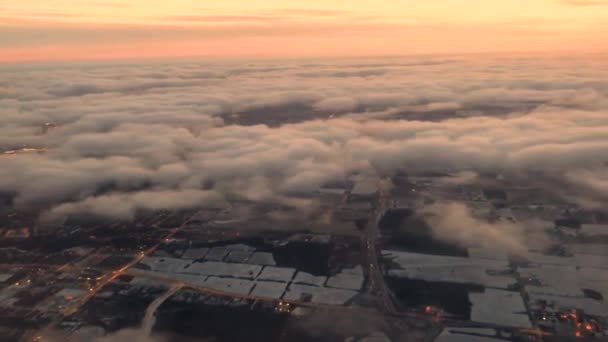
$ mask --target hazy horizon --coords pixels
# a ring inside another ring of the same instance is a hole
[[[496,3],[473,0],[454,2],[437,0],[409,3],[363,0],[345,2],[295,1],[288,4],[274,0],[256,1],[231,0],[202,5],[192,0],[178,0],[167,3],[160,1],[77,1],[73,0],[47,1],[24,0],[1,5],[0,44],[0,61],[36,61],[210,56],[219,57],[257,57],[356,56],[528,52],[564,52],[585,53],[605,51],[604,43],[608,37],[608,3],[601,1],[553,0],[515,1]]]

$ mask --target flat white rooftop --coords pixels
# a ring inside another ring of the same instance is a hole
[[[225,246],[226,249],[230,251],[247,251],[251,252],[255,251],[255,248],[252,247],[244,244],[231,244],[233,245],[229,245]]]
[[[362,288],[364,281],[363,275],[355,274],[343,273],[343,272],[329,278],[326,283],[327,287],[344,289],[355,290],[359,290]]]
[[[158,257],[145,257],[140,263],[149,267],[150,267],[150,271],[164,273],[176,273],[183,272],[184,268],[193,262],[190,260],[185,260],[176,258]]]
[[[398,278],[417,279],[433,282],[447,282],[463,284],[473,284],[488,287],[503,289],[507,289],[516,283],[515,277],[489,274],[488,269],[480,268],[477,266],[460,266],[422,266],[418,268],[412,267],[403,270],[395,269],[387,271],[389,276]]]
[[[341,271],[341,273],[353,275],[359,275],[363,276],[364,274],[363,269],[361,265],[357,265],[357,266],[350,268],[343,268]]]
[[[282,297],[287,287],[287,283],[259,281],[258,281],[255,284],[255,286],[251,292],[251,295],[254,296],[266,298],[274,298],[278,299]]]
[[[253,279],[260,273],[262,266],[257,265],[241,264],[210,261],[192,264],[185,272],[192,274],[207,275],[225,277],[231,277]]]
[[[542,266],[536,265],[531,267],[522,267],[518,268],[518,272],[522,278],[528,282],[525,288],[528,293],[569,296],[582,297],[583,293],[581,289],[580,280],[578,277],[578,272],[575,266],[568,266],[550,265]],[[536,285],[530,281],[538,281],[539,285]]]
[[[497,342],[506,341],[503,339],[493,337],[496,336],[496,331],[493,329],[481,328],[448,328],[444,328],[444,329],[440,335],[433,342]]]
[[[192,260],[196,259],[200,259],[204,258],[209,251],[209,248],[189,248],[184,254],[182,257],[184,259],[192,259]]]
[[[261,273],[258,277],[259,280],[267,280],[285,282],[291,281],[296,271],[295,269],[291,268],[286,268],[271,266],[265,266]]]
[[[268,252],[256,252],[252,254],[252,255],[248,260],[247,262],[251,264],[264,265],[269,265],[273,266],[277,264],[276,263],[273,254]]]
[[[205,257],[205,260],[214,261],[221,261],[227,256],[230,251],[224,247],[214,247],[209,250],[209,251]]]
[[[178,274],[171,276],[173,277],[177,280],[178,280],[191,284],[201,286],[205,286],[205,283],[208,277],[207,275],[201,275],[185,274],[181,273],[183,274]]]
[[[541,253],[533,252],[528,252],[525,256],[532,264],[537,265],[553,265],[572,266],[576,265],[577,261],[574,257],[566,257],[550,255],[546,255]]]
[[[244,263],[245,262],[251,257],[252,253],[249,251],[242,251],[234,250],[236,251],[231,251],[228,255],[224,260],[228,262]]]
[[[298,271],[293,281],[294,283],[299,284],[315,286],[322,286],[326,283],[327,277],[323,276],[315,276],[309,273]]]
[[[492,289],[487,289],[482,293],[469,293],[469,299],[472,304],[471,320],[474,322],[500,325],[510,327],[531,327],[531,325],[524,302],[520,294],[516,292]]]
[[[255,282],[249,280],[230,278],[221,278],[212,276],[205,281],[204,286],[214,289],[218,290],[237,294],[242,295],[248,295],[250,292]]]
[[[383,255],[399,265],[400,268],[393,268],[388,271],[388,275],[394,277],[413,279],[419,279],[427,281],[460,283],[467,284],[475,284],[487,287],[506,289],[511,285],[517,283],[515,277],[509,274],[510,268],[508,260],[496,259],[454,257],[403,252],[387,251],[383,251]]]
[[[287,300],[302,300],[304,294],[312,295],[311,302],[332,305],[343,305],[355,297],[359,293],[351,290],[335,289],[304,285],[291,284],[284,295],[283,298]]]
[[[480,259],[447,256],[423,254],[388,250],[382,250],[383,257],[391,259],[402,267],[415,266],[413,267],[428,266],[439,266],[474,265],[482,267],[503,268],[509,268],[509,263],[505,260]]]
[[[508,261],[508,256],[506,252],[502,250],[495,248],[473,247],[468,249],[469,258],[478,259],[488,259],[495,260]]]

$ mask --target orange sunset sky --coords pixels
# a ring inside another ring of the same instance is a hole
[[[608,40],[608,0],[432,0],[416,1],[394,0],[296,0],[292,1],[272,0],[28,0],[11,1],[0,0],[0,61],[36,61],[197,56],[341,56],[544,51],[595,52],[605,50]]]

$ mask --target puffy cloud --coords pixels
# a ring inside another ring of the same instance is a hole
[[[450,185],[454,185],[471,184],[477,179],[478,175],[475,171],[461,171],[448,177],[440,177],[438,181],[442,184]]]
[[[351,98],[347,97],[341,97],[337,98],[324,99],[318,102],[314,105],[315,109],[323,111],[352,111],[356,109],[357,104],[355,100]]]
[[[345,173],[355,170],[370,174],[389,175],[401,168],[409,171],[434,170],[460,172],[464,183],[480,172],[489,170],[516,174],[540,170],[552,178],[571,184],[573,179],[588,179],[577,186],[593,189],[604,183],[588,183],[605,170],[608,141],[608,69],[603,61],[583,62],[577,59],[534,59],[507,57],[424,58],[296,61],[243,63],[231,62],[191,62],[64,66],[55,70],[36,65],[20,70],[0,69],[0,102],[1,108],[0,147],[8,150],[25,146],[46,147],[47,153],[0,157],[0,193],[13,194],[15,205],[44,207],[54,214],[82,211],[128,218],[139,208],[184,207],[232,197],[264,201],[288,201],[293,194],[310,191],[325,183],[343,178]],[[585,193],[598,201],[600,192],[589,190]],[[357,73],[358,71],[383,69],[383,73]]]
[[[92,197],[88,197],[81,201],[62,204],[54,208],[49,212],[44,214],[46,219],[60,218],[70,214],[79,213],[85,213],[98,216],[111,217],[122,219],[132,219],[138,209],[157,209],[161,208],[170,209],[195,208],[205,205],[217,205],[222,203],[223,199],[219,194],[211,191],[189,190],[184,190],[180,191],[142,191],[134,193],[121,193]]]
[[[515,223],[507,221],[490,222],[484,219],[474,217],[469,208],[462,203],[450,202],[441,202],[427,207],[424,213],[427,218],[434,238],[438,240],[465,247],[478,246],[495,249],[511,253],[524,255],[529,247],[545,247],[548,241],[547,237],[541,230],[534,235],[534,246],[527,241],[530,236],[523,223]]]

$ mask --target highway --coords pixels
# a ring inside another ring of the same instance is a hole
[[[155,314],[157,310],[165,301],[182,288],[185,284],[177,282],[170,289],[161,296],[155,299],[148,307],[145,314],[144,318],[142,322],[142,327],[143,333],[147,336],[151,335],[152,330],[156,321]]]
[[[174,235],[178,232],[187,224],[189,220],[186,220],[180,227],[174,228],[162,239],[156,244],[144,251],[138,253],[133,260],[126,265],[117,270],[113,271],[111,275],[105,277],[94,287],[89,289],[88,294],[80,301],[79,301],[74,305],[67,308],[63,312],[64,317],[71,315],[78,311],[82,307],[93,297],[107,285],[120,276],[126,273],[129,269],[143,260],[147,256],[151,254],[161,245],[163,241],[172,239]]]
[[[376,209],[372,211],[365,230],[363,240],[365,251],[365,256],[368,278],[367,287],[366,289],[368,293],[380,296],[383,303],[385,312],[391,314],[397,314],[399,310],[397,308],[391,291],[386,284],[379,261],[379,251],[377,250],[378,238],[380,231],[378,224],[380,217],[387,207],[386,198],[382,192],[379,192],[378,204]]]
[[[206,294],[226,297],[237,298],[275,304],[279,301],[297,306],[322,309],[356,310],[362,314],[374,314],[378,309],[355,306],[345,306],[289,300],[282,300],[278,298],[259,297],[246,294],[240,294],[202,286],[198,284],[185,282],[176,279],[170,274],[161,274],[131,268],[153,252],[167,239],[171,239],[191,220],[187,218],[181,226],[172,229],[157,243],[148,249],[139,253],[126,265],[105,275],[94,287],[90,288],[86,295],[69,306],[62,312],[62,316],[48,326],[35,337],[33,341],[46,341],[42,336],[50,336],[54,329],[64,318],[77,312],[107,285],[120,276],[126,274],[164,282],[171,288],[165,294],[158,298],[148,307],[143,324],[147,331],[151,330],[154,323],[154,314],[160,305],[180,289],[189,288]],[[392,317],[428,321],[434,317],[430,315],[406,310],[400,310],[392,292],[386,283],[379,260],[378,239],[380,235],[380,230],[378,224],[380,216],[387,208],[385,197],[380,194],[377,208],[371,212],[369,221],[361,236],[363,242],[364,256],[368,279],[365,290],[371,295],[376,296],[382,300],[384,314]],[[84,261],[99,256],[98,251],[78,261],[57,267],[62,271],[73,271],[89,269]],[[455,326],[478,326],[477,324],[447,317],[441,317],[443,323]],[[49,268],[49,265],[38,265],[28,264],[20,266],[27,267]],[[13,263],[5,266],[15,266]]]

